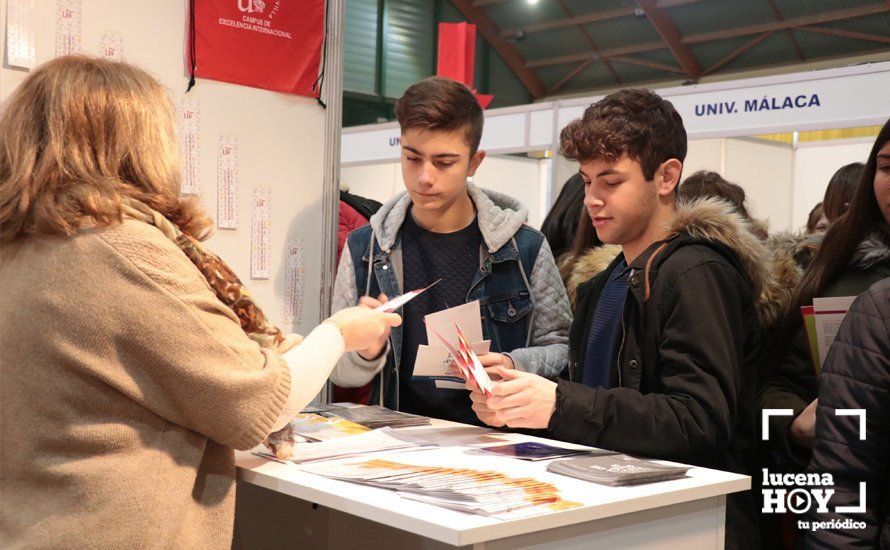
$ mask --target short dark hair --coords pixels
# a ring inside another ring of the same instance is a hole
[[[816,232],[818,222],[823,215],[824,211],[823,202],[818,202],[810,212],[808,216],[808,220],[806,226],[806,234],[812,234]]]
[[[484,120],[482,110],[476,98],[466,85],[451,79],[439,77],[430,77],[416,83],[408,88],[395,104],[395,114],[402,131],[416,128],[449,132],[463,129],[471,155],[477,151],[481,140]]]
[[[827,186],[823,201],[824,215],[829,222],[833,222],[847,211],[853,196],[855,189],[865,170],[865,165],[860,162],[855,162],[843,166],[834,173]]]
[[[670,102],[650,91],[641,89],[624,89],[609,95],[586,109],[582,117],[573,121],[562,130],[560,137],[560,148],[562,156],[582,163],[597,160],[615,161],[624,154],[640,163],[645,179],[651,180],[660,164],[674,157],[683,163],[687,150],[687,138],[682,118]]]
[[[750,222],[750,216],[745,205],[746,194],[743,188],[738,185],[728,181],[715,171],[700,170],[687,177],[679,187],[679,199],[686,202],[707,197],[715,197],[730,203],[740,215]]]

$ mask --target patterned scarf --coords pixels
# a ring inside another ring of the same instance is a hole
[[[207,250],[195,239],[183,233],[178,227],[163,216],[140,201],[129,199],[121,206],[126,216],[148,223],[156,227],[171,241],[175,243],[203,275],[219,300],[233,311],[239,319],[242,330],[262,347],[276,349],[280,354],[300,343],[301,337],[293,334],[285,336],[279,328],[270,323],[260,307],[238,277],[226,263],[215,254]]]

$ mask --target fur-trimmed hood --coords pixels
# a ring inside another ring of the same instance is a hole
[[[752,233],[747,222],[735,212],[730,204],[715,198],[704,198],[678,204],[677,211],[668,229],[669,234],[683,233],[699,239],[717,242],[732,250],[738,258],[754,294],[757,298],[757,309],[764,326],[771,326],[778,317],[784,304],[783,297],[790,289],[780,287],[774,278],[773,255],[769,248]],[[566,285],[571,303],[575,304],[578,286],[602,272],[622,249],[616,245],[607,245],[592,250],[576,259],[566,280]],[[571,258],[563,262],[572,262]]]
[[[765,302],[770,310],[765,327],[768,331],[773,329],[790,302],[792,298],[794,290],[800,281],[804,271],[810,263],[822,240],[822,234],[816,234],[808,235],[803,233],[781,232],[771,236],[766,242],[771,254],[771,270],[772,282],[770,299]]]
[[[559,260],[559,268],[564,280],[569,300],[573,311],[575,307],[578,287],[605,270],[616,256],[622,252],[621,246],[606,244],[599,247],[593,248],[576,258],[570,254],[566,254]]]

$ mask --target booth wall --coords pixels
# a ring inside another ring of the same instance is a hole
[[[722,174],[724,170],[724,151],[725,139],[704,139],[702,140],[690,140],[688,143],[686,160],[685,158],[684,162],[682,178],[684,179],[696,172],[701,170],[712,171]]]
[[[683,176],[684,180],[698,170],[716,171],[726,179],[743,187],[746,193],[746,206],[753,217],[768,222],[770,231],[785,231],[792,228],[791,214],[792,194],[793,150],[789,144],[742,138],[690,140]]]
[[[340,175],[341,187],[345,184],[351,193],[384,203],[397,193],[404,190],[402,179],[400,163],[387,162],[378,164],[349,166],[341,166]]]
[[[793,151],[789,144],[741,139],[727,139],[725,145],[724,178],[743,187],[746,192],[746,206],[753,217],[768,222],[770,232],[786,231],[791,229],[791,222]]]
[[[540,187],[548,182],[539,180],[541,174],[539,163],[548,161],[516,157],[491,157],[484,160],[477,171],[472,181],[481,187],[502,193],[513,197],[523,204],[528,210],[528,224],[539,230],[543,220]],[[544,208],[544,216],[549,208]]]
[[[822,200],[829,181],[837,169],[846,164],[866,161],[874,140],[868,138],[863,140],[848,140],[824,143],[802,144],[795,150],[794,167],[794,181],[793,188],[794,200],[792,217],[794,228],[805,227],[810,210]]]
[[[229,263],[251,290],[272,321],[286,329],[305,333],[319,321],[320,269],[323,243],[322,190],[324,147],[324,110],[312,99],[201,79],[188,95],[200,104],[200,165],[201,199],[211,217],[217,218],[217,149],[219,136],[236,136],[239,144],[239,224],[236,230],[218,230],[206,245]],[[115,33],[123,39],[123,59],[149,71],[167,87],[174,105],[183,97],[187,84],[184,48],[187,25],[187,2],[183,0],[166,2],[82,0],[82,54],[99,55],[102,34]],[[271,279],[250,280],[251,228],[251,207],[254,190],[258,187],[270,189],[272,194]],[[303,247],[302,308],[292,327],[284,326],[285,250],[288,239],[299,239]],[[56,1],[35,1],[36,58],[38,65],[55,57]],[[0,71],[0,101],[5,100],[27,75],[27,71],[7,67],[5,53],[6,1],[0,3],[0,26],[5,32],[0,47],[4,64]]]

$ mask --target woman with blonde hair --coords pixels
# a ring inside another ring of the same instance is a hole
[[[320,324],[299,345],[268,322],[248,291],[226,265],[199,243],[209,235],[211,223],[194,201],[179,198],[179,162],[172,107],[162,86],[144,71],[126,64],[71,55],[50,61],[31,73],[13,93],[0,116],[0,342],[0,538],[4,547],[153,547],[230,548],[233,528],[235,476],[233,449],[249,449],[283,426],[319,391],[342,352],[365,349],[401,319],[360,306],[343,310]]]

